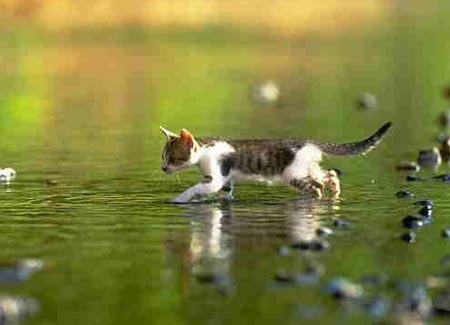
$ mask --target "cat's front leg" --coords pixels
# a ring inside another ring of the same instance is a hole
[[[171,201],[174,203],[186,203],[190,201],[197,196],[202,196],[212,194],[217,192],[223,187],[226,182],[225,180],[220,178],[214,179],[210,177],[206,177],[205,181],[199,183],[194,186],[189,188]]]
[[[196,195],[197,189],[196,191],[196,187],[197,185],[194,186],[189,188],[173,199],[171,201],[172,203],[176,203],[180,204],[183,203],[187,203],[193,199]]]
[[[226,194],[226,200],[231,201],[233,200],[233,183],[232,181],[228,181],[222,188],[221,190],[225,192]]]

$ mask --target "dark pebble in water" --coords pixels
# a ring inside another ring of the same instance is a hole
[[[371,317],[378,318],[382,318],[386,316],[390,309],[391,305],[390,301],[387,299],[383,297],[377,297],[364,303],[365,310],[367,314]]]
[[[328,282],[325,288],[325,291],[330,294],[336,298],[343,299],[354,299],[362,297],[364,291],[362,287],[358,284],[356,284],[346,279],[342,278],[337,278]]]
[[[450,99],[450,85],[448,85],[444,87],[443,92],[443,96],[448,99]]]
[[[213,273],[205,272],[203,272],[196,275],[196,280],[200,283],[214,283],[216,279],[216,275]]]
[[[424,223],[423,218],[415,216],[406,216],[406,217],[402,219],[402,223],[403,227],[411,229],[414,228],[420,228],[424,226]]]
[[[421,201],[417,201],[412,204],[422,206],[429,207],[433,207],[434,204],[433,201],[429,200],[419,200]]]
[[[410,231],[405,233],[400,236],[400,239],[408,243],[415,243],[416,241],[416,235],[415,233]]]
[[[289,247],[285,246],[281,246],[278,251],[279,255],[284,256],[286,256],[290,254],[290,250]]]
[[[446,173],[448,174],[443,174],[431,177],[422,177],[415,175],[407,175],[406,178],[407,181],[422,181],[441,182],[450,182],[450,174]]]
[[[433,300],[433,309],[436,313],[441,314],[450,314],[450,291],[448,291],[443,293],[436,296]]]
[[[232,277],[226,274],[217,274],[209,272],[201,272],[195,276],[198,283],[210,285],[214,286],[218,291],[220,293],[224,295],[230,295],[234,293],[235,289],[234,283]]]
[[[396,196],[399,198],[411,198],[415,195],[413,193],[407,190],[401,190],[397,192],[396,191]]]
[[[442,234],[443,237],[446,238],[450,238],[450,227],[446,227],[448,228],[443,229]]]
[[[295,276],[291,273],[286,272],[288,271],[282,270],[278,270],[276,273],[275,277],[275,281],[285,283],[291,283],[295,281]]]
[[[446,173],[447,174],[443,174],[432,177],[429,179],[432,180],[444,182],[449,182],[450,180],[450,174]]]
[[[226,274],[217,274],[212,272],[208,272],[204,271],[206,272],[201,272],[197,274],[196,273],[195,279],[196,277],[197,282],[202,283],[209,284],[213,284],[217,285],[226,286],[230,285],[232,282],[230,276]]]
[[[7,294],[0,294],[0,324],[17,324],[22,321],[24,317],[37,313],[40,309],[39,304],[35,299],[26,297],[6,295]]]
[[[442,161],[439,149],[435,147],[429,150],[423,150],[419,151],[418,160],[419,165],[424,166],[433,166],[441,164]]]
[[[425,206],[419,210],[419,214],[424,217],[429,218],[431,218],[433,215],[433,211],[431,206]]]
[[[420,170],[420,166],[414,162],[404,161],[405,162],[400,162],[400,164],[396,166],[396,169],[400,171],[413,171],[417,172]]]
[[[450,109],[448,109],[444,111],[439,115],[439,120],[438,118],[439,124],[443,127],[449,127],[450,125]]]
[[[320,251],[326,250],[330,247],[329,243],[323,240],[313,240],[309,241],[303,241],[296,243],[292,244],[292,247],[295,248],[303,250]]]
[[[450,254],[448,255],[446,255],[441,258],[441,265],[444,266],[450,266]]]
[[[407,175],[406,177],[406,181],[412,182],[413,181],[421,181],[425,180],[425,179],[419,176],[415,175]]]
[[[350,222],[348,220],[342,219],[335,219],[333,223],[334,227],[342,229],[344,228],[348,228],[350,226]]]
[[[378,108],[378,100],[376,96],[370,93],[365,93],[361,94],[357,101],[358,108],[364,110],[374,110]]]
[[[321,237],[327,237],[333,234],[335,232],[331,229],[326,227],[321,227],[317,229],[316,230],[316,234]]]

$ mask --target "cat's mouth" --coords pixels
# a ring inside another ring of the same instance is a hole
[[[163,166],[161,167],[162,171],[163,171],[167,174],[172,174],[176,171],[174,169],[167,166]]]

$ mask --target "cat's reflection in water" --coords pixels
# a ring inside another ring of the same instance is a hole
[[[286,216],[286,223],[288,230],[288,236],[291,242],[295,243],[298,242],[310,242],[318,238],[318,229],[320,229],[322,225],[322,219],[330,220],[330,215],[334,217],[339,205],[332,201],[323,201],[301,200],[300,201],[292,202],[286,205],[284,212]]]
[[[192,270],[194,273],[203,271],[207,268],[210,271],[223,273],[228,271],[232,252],[232,246],[230,230],[231,222],[231,211],[229,205],[194,204],[188,207],[188,214],[191,220],[191,229],[192,229],[189,249],[191,260]]]
[[[232,237],[230,233],[231,219],[231,211],[228,204],[221,204],[211,203],[209,204],[192,204],[184,206],[183,215],[189,218],[191,227],[190,235],[187,246],[183,247],[183,285],[184,289],[188,292],[192,282],[205,283],[216,286],[221,293],[228,294],[234,292],[234,284],[230,273],[233,251]]]
[[[174,250],[181,254],[182,259],[182,281],[184,294],[192,293],[192,284],[208,284],[214,286],[222,293],[229,294],[235,292],[236,284],[232,275],[245,272],[237,266],[232,265],[236,255],[249,253],[266,254],[266,261],[276,261],[280,246],[303,242],[309,242],[317,239],[317,229],[321,227],[322,219],[328,223],[335,215],[339,205],[332,202],[303,200],[273,204],[269,203],[245,204],[239,202],[227,203],[204,203],[190,204],[182,206],[182,215],[190,220],[190,228],[188,232],[182,231],[172,233],[171,242],[178,248]],[[317,254],[302,254],[301,257],[306,266],[317,263],[321,256]]]
[[[247,205],[228,203],[191,204],[183,206],[183,216],[188,217],[190,221],[190,232],[183,250],[186,285],[190,288],[189,282],[193,280],[202,283],[211,283],[227,290],[234,285],[231,277],[234,255],[242,251],[256,249],[255,242],[258,250],[265,249],[270,254],[274,254],[280,243],[280,237],[287,244],[312,241],[317,238],[317,230],[321,225],[321,218],[330,219],[336,208],[334,204],[308,200],[302,200],[278,204],[269,204]],[[275,256],[266,256],[270,259]]]

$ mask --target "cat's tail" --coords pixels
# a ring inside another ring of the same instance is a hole
[[[343,144],[325,143],[313,143],[318,147],[325,153],[330,155],[339,156],[354,156],[364,154],[368,152],[378,145],[381,141],[392,124],[391,122],[387,122],[381,127],[371,136],[363,141]]]

